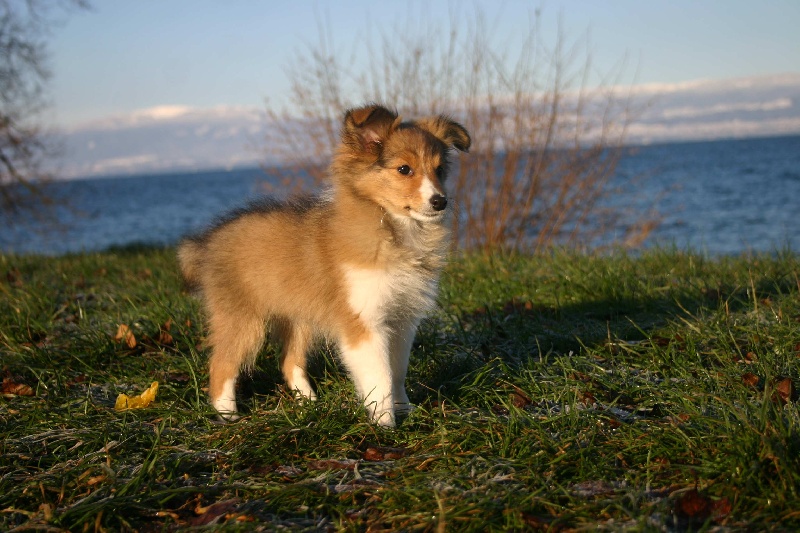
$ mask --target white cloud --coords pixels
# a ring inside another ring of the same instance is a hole
[[[269,160],[263,137],[270,127],[262,109],[256,107],[224,106],[201,108],[177,105],[166,105],[113,116],[67,130],[64,136],[67,152],[61,166],[63,176],[80,176],[180,169],[195,170],[278,162]],[[629,102],[632,108],[643,110],[628,127],[627,141],[639,143],[800,133],[800,73],[784,75],[713,81],[703,80],[673,84],[655,84],[615,89],[613,93],[623,107]]]
[[[722,103],[716,104],[709,107],[690,106],[668,109],[666,109],[660,113],[665,119],[684,118],[692,118],[727,113],[743,112],[772,111],[787,109],[791,108],[793,104],[792,98],[782,97],[776,99],[764,102]]]

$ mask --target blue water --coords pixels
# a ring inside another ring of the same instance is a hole
[[[800,252],[800,234],[797,230],[800,204],[800,136],[655,145],[635,148],[621,161],[612,184],[622,190],[608,202],[635,213],[656,211],[661,222],[644,245],[675,245],[714,255],[772,251],[787,248]],[[53,222],[29,220],[0,229],[0,252],[57,254],[98,250],[137,243],[169,245],[177,242],[183,235],[203,228],[217,216],[265,192],[274,181],[260,169],[239,170],[90,179],[55,182],[48,186],[48,195],[68,200],[68,206],[58,207]]]

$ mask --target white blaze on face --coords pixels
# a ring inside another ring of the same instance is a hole
[[[420,193],[422,201],[422,205],[421,210],[426,211],[430,206],[430,199],[436,194],[442,194],[433,184],[431,180],[426,176],[422,181],[420,188]]]

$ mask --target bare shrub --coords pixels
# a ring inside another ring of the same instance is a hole
[[[459,245],[472,249],[508,248],[535,252],[553,245],[584,246],[599,242],[640,243],[655,224],[651,221],[637,221],[619,235],[620,209],[604,207],[603,199],[616,192],[609,186],[621,153],[630,116],[629,99],[615,88],[617,79],[608,76],[598,85],[590,87],[591,57],[585,38],[569,42],[561,29],[554,44],[542,43],[539,14],[533,15],[525,41],[510,55],[492,42],[483,14],[478,11],[463,20],[453,16],[448,32],[411,17],[402,29],[374,40],[368,34],[350,56],[335,52],[330,29],[321,26],[319,42],[298,52],[287,72],[292,85],[289,105],[280,110],[267,104],[267,117],[272,129],[266,140],[268,157],[282,164],[269,169],[287,184],[319,185],[326,180],[324,163],[337,144],[340,119],[347,108],[371,101],[392,105],[410,117],[447,112],[466,126],[474,139],[470,154],[460,159],[447,187],[458,208],[453,223]]]

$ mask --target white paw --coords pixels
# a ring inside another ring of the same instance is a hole
[[[382,407],[378,407],[373,403],[367,405],[370,421],[375,424],[385,427],[395,427],[395,418],[394,411],[390,408]]]
[[[224,422],[232,422],[239,419],[237,412],[236,403],[234,398],[226,397],[224,396],[212,401],[212,405],[218,413],[220,420]]]
[[[292,371],[292,382],[289,386],[290,390],[296,391],[303,397],[312,401],[316,401],[317,397],[307,378],[304,370],[296,366]]]

